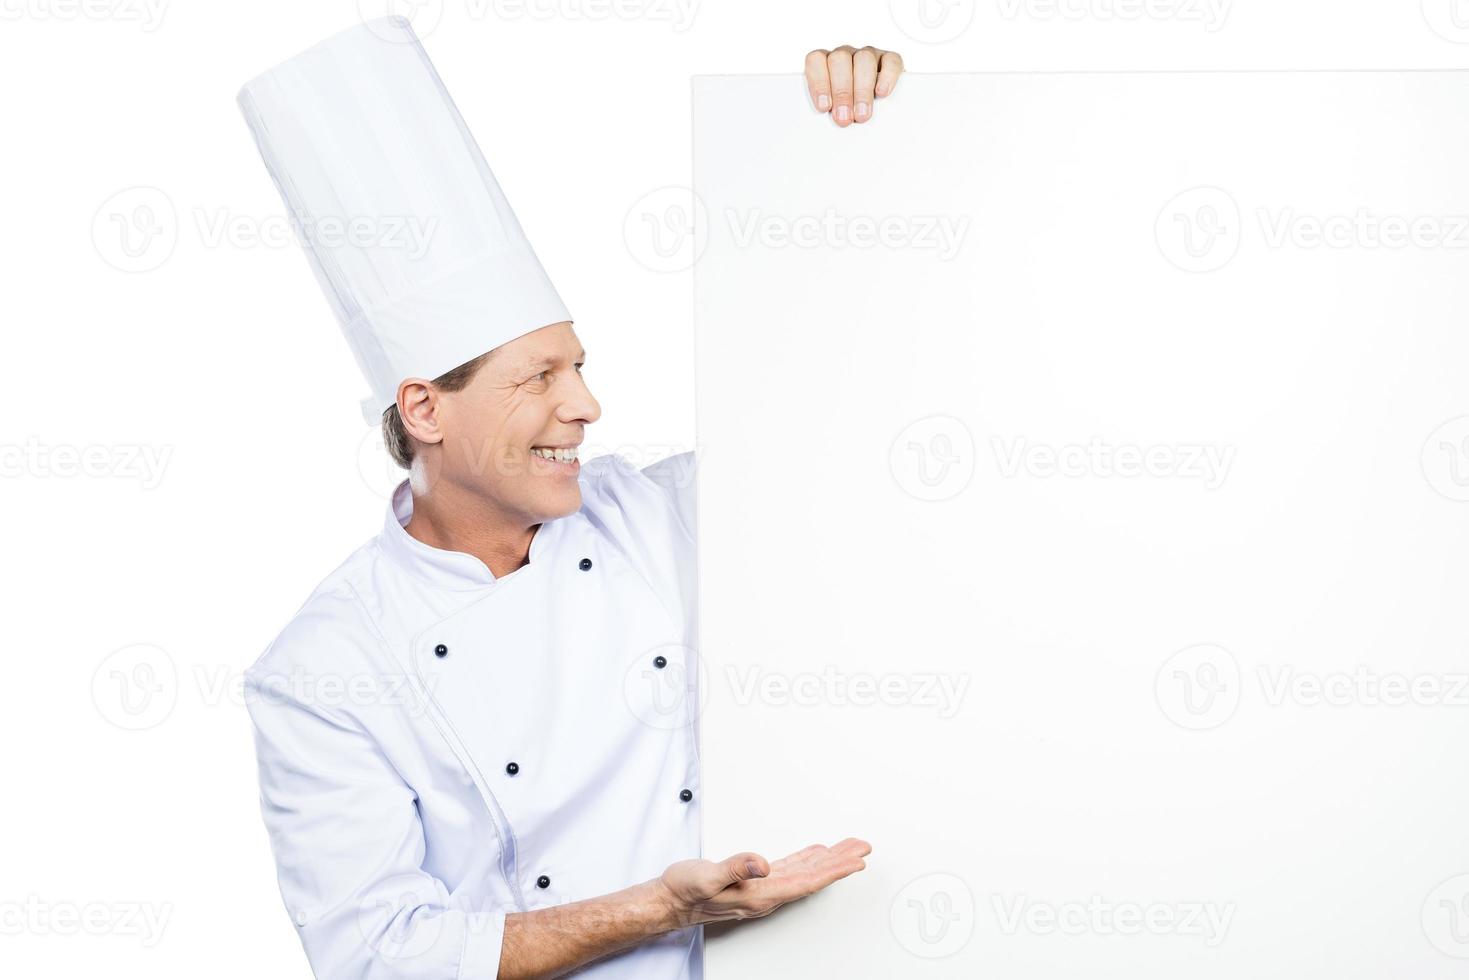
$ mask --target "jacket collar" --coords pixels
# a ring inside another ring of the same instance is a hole
[[[452,590],[476,589],[494,585],[498,580],[484,562],[468,553],[439,549],[416,539],[405,530],[412,514],[413,502],[409,482],[405,479],[394,490],[379,540],[383,552],[395,563],[437,587]],[[549,539],[561,521],[552,520],[541,523],[532,538],[529,550],[529,563],[500,578],[504,579],[520,573],[540,560],[549,544]]]

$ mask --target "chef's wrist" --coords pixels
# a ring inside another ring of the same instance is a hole
[[[696,924],[698,920],[694,911],[682,903],[661,877],[652,879],[638,886],[645,896],[650,915],[650,920],[659,934],[675,931]]]

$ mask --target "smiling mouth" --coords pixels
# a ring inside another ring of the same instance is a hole
[[[578,447],[572,446],[570,447],[532,447],[530,451],[531,455],[556,463],[567,465],[577,464],[579,458]]]

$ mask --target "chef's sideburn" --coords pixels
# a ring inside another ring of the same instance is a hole
[[[414,442],[405,429],[397,406],[395,402],[383,411],[381,423],[384,446],[392,459],[398,466],[406,470],[411,468],[415,453]],[[481,366],[495,354],[492,350],[431,380],[432,385],[439,390],[452,393],[462,391],[473,379]]]

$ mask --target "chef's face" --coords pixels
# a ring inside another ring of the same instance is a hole
[[[532,524],[574,513],[581,507],[578,449],[584,438],[585,426],[599,419],[600,407],[580,374],[585,352],[568,321],[543,327],[496,348],[463,390],[437,393],[435,413],[442,438],[432,484],[450,483],[457,489],[481,498],[510,519]]]

